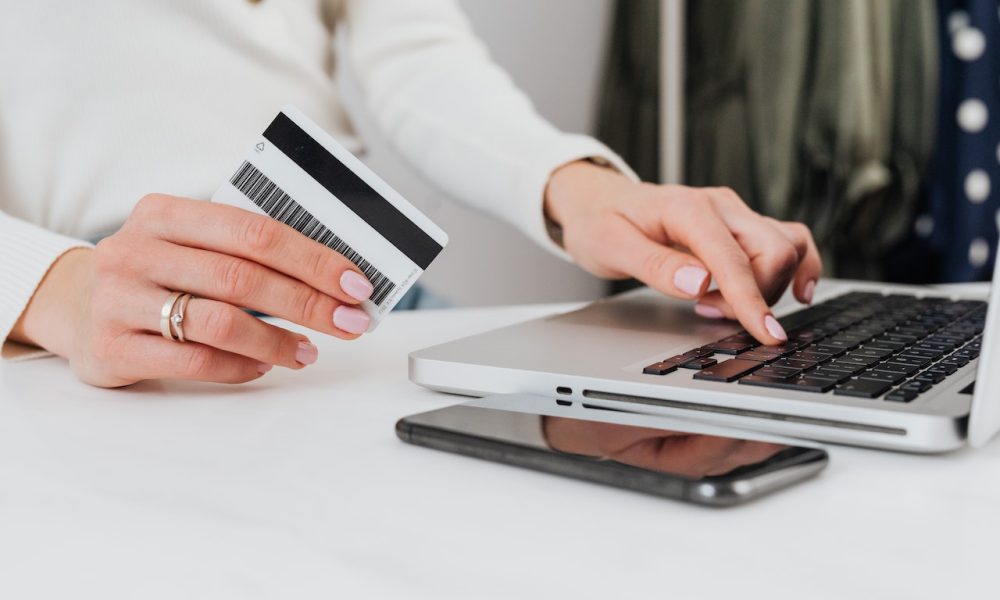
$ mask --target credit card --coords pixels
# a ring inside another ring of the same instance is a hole
[[[370,332],[415,283],[448,242],[447,234],[293,105],[285,106],[259,138],[229,179],[217,190],[212,200],[270,216],[345,256],[365,274],[374,287],[373,295],[361,306],[371,318]]]

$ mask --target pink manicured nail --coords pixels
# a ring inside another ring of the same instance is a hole
[[[374,290],[373,285],[363,276],[354,271],[348,270],[343,273],[340,279],[341,286],[344,292],[353,298],[359,301],[364,301],[371,297]]]
[[[268,373],[273,367],[273,365],[265,363],[259,363],[257,367],[258,372],[262,375]]]
[[[689,295],[694,296],[699,295],[708,277],[708,273],[703,268],[688,265],[680,268],[675,272],[674,279],[674,285],[680,290]]]
[[[771,315],[767,315],[764,320],[765,327],[771,336],[783,342],[788,340],[787,334],[784,329],[776,319]]]
[[[806,285],[804,289],[803,294],[806,304],[812,304],[814,294],[816,286],[816,281],[810,280]]]
[[[354,334],[361,334],[366,331],[370,323],[370,317],[363,311],[359,309],[347,306],[340,306],[334,311],[333,318],[334,325],[343,331]]]
[[[724,318],[724,314],[716,308],[705,304],[696,304],[694,308],[695,313],[703,317],[711,319],[720,319]]]
[[[306,365],[310,365],[316,362],[318,358],[318,349],[313,343],[303,341],[298,343],[298,346],[296,352],[296,360],[299,364]]]

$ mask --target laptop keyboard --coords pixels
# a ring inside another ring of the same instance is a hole
[[[816,393],[824,393],[899,402],[910,402],[942,382],[979,356],[987,306],[986,302],[861,292],[852,292],[802,310],[780,319],[790,339],[782,346],[763,346],[745,331],[644,367],[644,374],[660,376],[682,369],[694,370],[693,379]],[[719,354],[733,356],[720,361],[713,357]]]

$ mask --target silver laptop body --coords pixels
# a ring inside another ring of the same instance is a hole
[[[1000,412],[982,395],[1000,392],[995,375],[973,387],[980,362],[998,354],[997,309],[993,306],[983,335],[983,354],[909,403],[796,391],[754,387],[740,384],[694,380],[692,370],[681,369],[660,377],[643,373],[644,366],[716,341],[742,330],[736,323],[705,320],[694,315],[690,303],[670,299],[646,288],[596,302],[576,311],[533,320],[413,352],[410,356],[410,379],[419,385],[444,392],[476,396],[500,393],[532,393],[597,410],[615,410],[671,416],[815,440],[915,452],[942,452],[962,446],[967,438],[973,394],[977,396],[977,412],[988,412],[990,420],[1000,420]],[[984,300],[980,297],[954,296],[928,288],[827,280],[820,282],[816,302],[854,291]],[[778,318],[804,307],[784,301],[774,308]],[[997,424],[981,423],[978,438],[990,437]],[[734,357],[716,354],[718,361]]]

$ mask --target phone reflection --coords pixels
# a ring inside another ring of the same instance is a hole
[[[594,458],[609,460],[644,469],[696,479],[727,474],[737,468],[763,462],[789,447],[787,445],[623,425],[547,416],[542,418],[542,432],[552,450]]]

